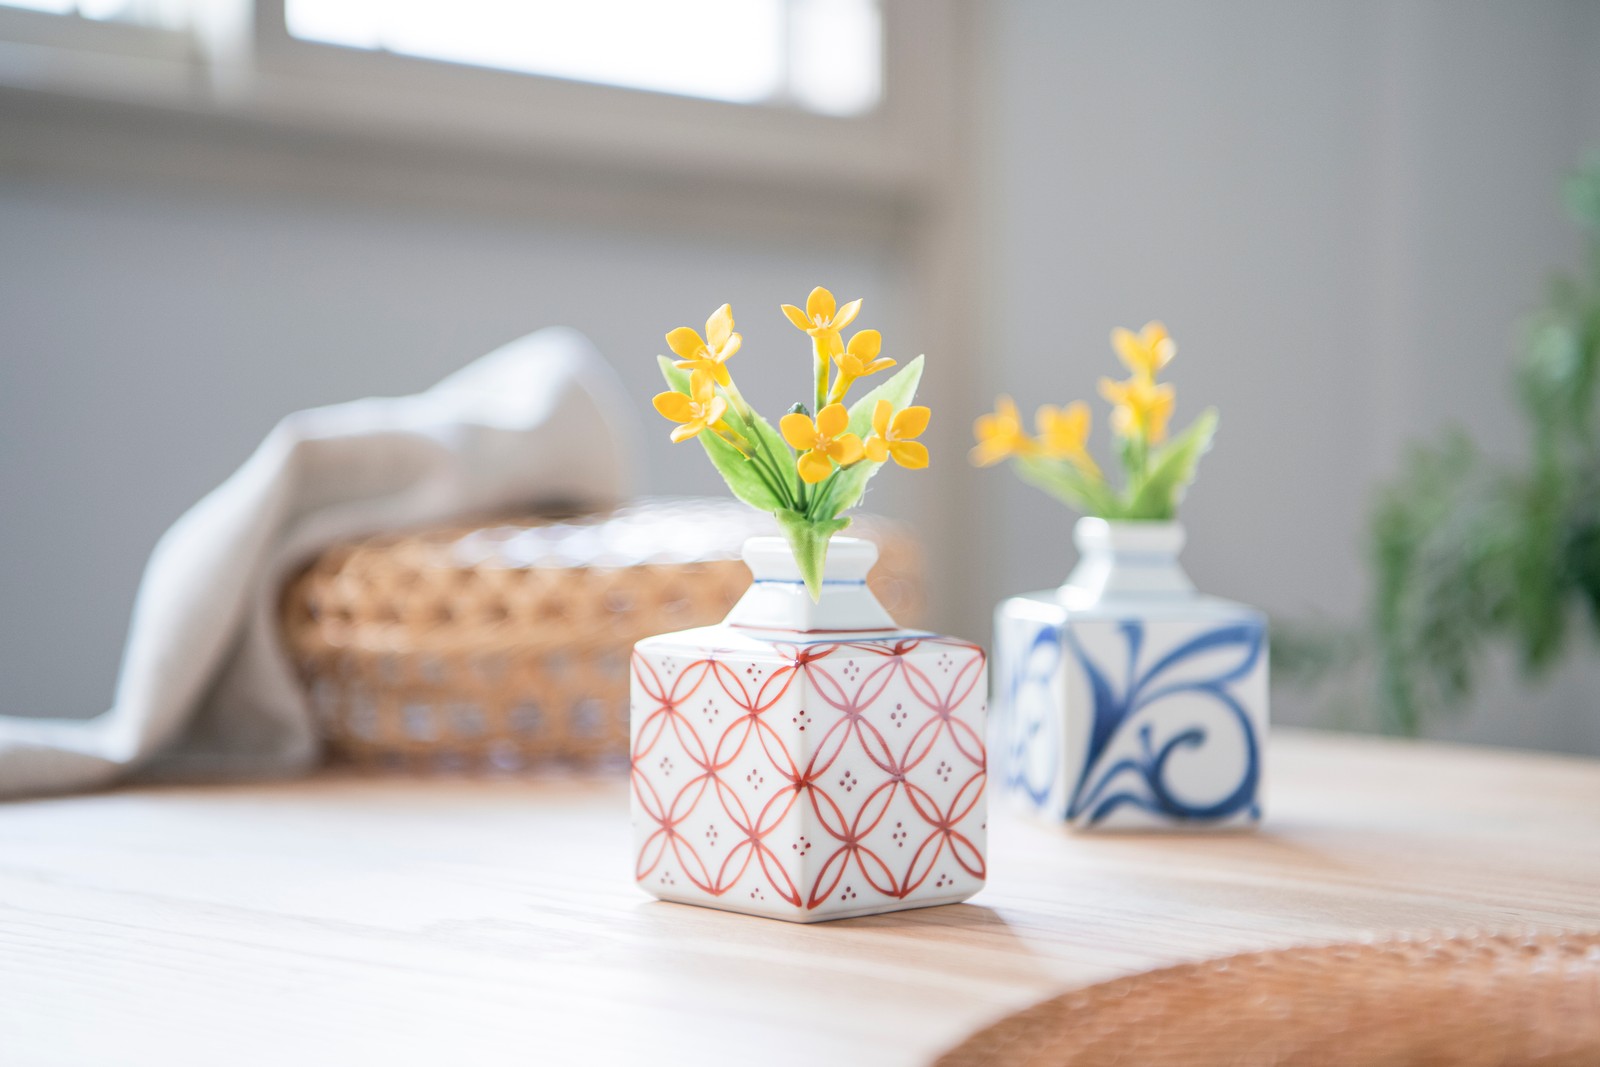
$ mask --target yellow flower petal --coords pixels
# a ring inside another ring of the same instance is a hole
[[[995,412],[979,417],[974,424],[974,434],[978,445],[971,451],[971,461],[978,466],[988,466],[1012,455],[1033,455],[1038,447],[1023,430],[1015,404],[1008,396],[997,397]]]
[[[1163,323],[1158,320],[1151,320],[1140,330],[1140,339],[1146,347],[1154,350],[1167,343],[1171,340],[1168,332]]]
[[[731,375],[723,363],[711,360],[687,360],[675,362],[674,367],[691,370],[697,375],[703,375],[726,389],[731,386]]]
[[[703,375],[725,388],[731,386],[731,376],[724,364],[715,361],[704,359],[675,361],[674,366],[679,369],[690,370],[697,376]]]
[[[715,423],[721,420],[727,411],[727,401],[719,395],[711,400],[702,421],[708,423]]]
[[[803,310],[793,305],[785,304],[780,308],[794,326],[802,330],[809,330],[812,325]]]
[[[1120,328],[1112,331],[1111,338],[1112,344],[1121,360],[1135,376],[1149,380],[1175,356],[1176,346],[1163,324],[1158,321],[1150,321],[1136,334],[1126,329]]]
[[[864,447],[862,441],[856,434],[847,433],[833,439],[828,448],[828,454],[831,458],[842,466],[847,466],[858,461],[862,458]]]
[[[893,442],[889,447],[889,452],[900,466],[910,469],[925,469],[929,464],[929,452],[925,445],[914,441]]]
[[[846,350],[864,364],[876,358],[881,350],[881,335],[879,331],[874,329],[859,331],[850,340]]]
[[[791,412],[781,417],[779,429],[781,436],[790,446],[798,451],[805,451],[811,449],[815,443],[817,435],[815,427],[811,419],[799,412]]]
[[[725,303],[710,316],[706,323],[706,341],[712,349],[721,350],[733,334],[734,322],[730,304]]]
[[[706,427],[703,422],[694,422],[676,427],[671,434],[671,440],[676,444],[693,438],[703,431]]]
[[[826,454],[816,451],[807,451],[797,459],[797,470],[803,480],[809,484],[814,484],[827,478],[833,468],[832,463]]]
[[[694,370],[691,376],[690,395],[695,402],[703,406],[710,403],[715,394],[713,375],[707,370],[702,368]]]
[[[679,327],[669,332],[666,336],[667,345],[679,357],[687,360],[701,358],[706,346],[698,333],[689,327]]]
[[[810,292],[806,304],[806,315],[812,326],[831,324],[836,311],[835,299],[830,291],[819,285]]]
[[[884,358],[874,361],[863,368],[861,376],[869,375],[884,370],[888,369],[896,365],[896,361],[892,359]]]
[[[846,303],[832,318],[831,324],[836,329],[842,329],[850,325],[858,315],[863,302],[860,298]]]
[[[1003,446],[992,440],[985,440],[978,443],[969,453],[970,460],[975,466],[986,467],[991,466],[1007,458],[1011,453],[1011,448]]]
[[[1132,331],[1118,326],[1111,332],[1111,343],[1118,357],[1131,369],[1135,369],[1138,358],[1139,339]]]
[[[1046,454],[1058,457],[1072,457],[1085,449],[1091,423],[1091,416],[1086,404],[1077,400],[1062,410],[1052,405],[1043,405],[1037,411],[1036,422],[1041,443]]]
[[[884,439],[888,436],[892,411],[892,403],[886,399],[879,399],[875,405],[872,423],[874,435]]]
[[[1131,437],[1139,433],[1139,425],[1132,409],[1124,406],[1117,406],[1112,413],[1112,423],[1113,429],[1120,437]]]
[[[816,430],[820,435],[832,438],[839,436],[847,430],[849,423],[849,414],[843,405],[839,403],[834,403],[826,406],[818,414],[815,424]]]
[[[670,420],[681,423],[689,421],[693,416],[693,403],[689,397],[674,391],[669,391],[656,394],[653,399],[653,405],[660,414]]]
[[[892,425],[892,432],[889,436],[898,441],[906,441],[918,437],[927,429],[931,416],[931,410],[925,406],[910,406],[895,415]]]
[[[868,437],[863,443],[864,454],[869,461],[876,463],[883,463],[889,454],[889,443],[881,436],[875,434]]]

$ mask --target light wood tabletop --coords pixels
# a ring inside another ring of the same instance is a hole
[[[651,901],[631,884],[625,782],[619,777],[480,780],[323,776],[306,781],[222,787],[149,788],[0,806],[0,1064],[372,1063],[921,1064],[986,1022],[1068,988],[1181,961],[1290,944],[1429,930],[1600,929],[1600,762],[1497,750],[1282,732],[1270,746],[1266,827],[1257,833],[1204,836],[1084,836],[996,809],[991,819],[990,886],[969,904],[803,926]]]

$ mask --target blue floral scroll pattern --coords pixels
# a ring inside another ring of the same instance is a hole
[[[1067,802],[1065,817],[1097,824],[1122,807],[1133,807],[1176,821],[1218,821],[1245,811],[1258,815],[1257,792],[1260,775],[1260,745],[1251,717],[1229,687],[1252,672],[1263,653],[1264,628],[1258,619],[1230,623],[1193,636],[1141,671],[1140,661],[1145,629],[1140,621],[1127,620],[1117,624],[1127,649],[1123,683],[1119,689],[1085,651],[1069,625],[1054,631],[1070,650],[1089,684],[1094,708],[1088,748],[1078,780]],[[1227,720],[1237,726],[1245,756],[1242,776],[1231,793],[1209,804],[1191,804],[1174,794],[1166,783],[1167,760],[1180,748],[1197,749],[1208,743],[1207,728],[1197,723],[1179,730],[1157,745],[1150,720],[1137,721],[1155,702],[1179,694],[1191,694],[1212,700],[1228,713]],[[1172,668],[1199,655],[1236,651],[1215,675],[1171,681]],[[1104,758],[1118,734],[1137,725],[1139,753],[1109,762]]]
[[[1022,794],[1037,808],[1046,807],[1062,767],[1062,710],[1055,695],[1062,659],[1061,626],[1042,625],[1030,635],[1018,635],[1019,640],[1007,650],[1013,658],[1006,676],[1004,758],[1006,788]]]

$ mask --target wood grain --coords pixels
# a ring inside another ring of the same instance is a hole
[[[1545,755],[1283,732],[1270,746],[1267,825],[1260,833],[1202,837],[1082,836],[997,810],[991,820],[991,884],[971,904],[805,927],[650,901],[630,884],[625,782],[609,779],[436,780],[326,776],[302,782],[208,788],[156,788],[0,806],[0,1064],[376,1063],[921,1064],[989,1020],[1071,987],[1162,965],[1255,949],[1392,932],[1455,929],[1600,929],[1600,763]]]

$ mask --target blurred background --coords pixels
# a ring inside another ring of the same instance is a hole
[[[1600,5],[1588,0],[1263,0],[1082,2],[921,0],[0,0],[0,604],[0,666],[6,712],[86,716],[107,706],[140,569],[159,534],[238,465],[283,414],[305,406],[418,391],[483,352],[542,325],[570,324],[594,339],[639,405],[638,492],[721,494],[720,481],[697,453],[670,449],[649,406],[663,334],[731,301],[745,339],[740,381],[757,406],[778,411],[806,389],[806,348],[777,310],[819,284],[867,302],[859,324],[882,329],[890,357],[927,353],[934,472],[875,481],[866,507],[917,524],[927,549],[933,625],[984,641],[999,597],[1058,584],[1069,569],[1071,514],[1004,472],[969,469],[970,422],[1002,391],[1032,404],[1086,397],[1113,366],[1108,330],[1161,317],[1178,340],[1179,423],[1215,403],[1223,426],[1185,508],[1190,573],[1204,590],[1261,605],[1283,624],[1357,625],[1373,589],[1366,540],[1377,488],[1400,469],[1408,443],[1461,425],[1488,455],[1514,464],[1527,449],[1513,385],[1520,322],[1542,302],[1550,273],[1578,267],[1584,244],[1559,205],[1560,183],[1600,141]],[[1600,754],[1600,675],[1586,633],[1549,678],[1525,682],[1510,651],[1487,648],[1480,684],[1425,733]],[[1273,697],[1278,722],[1370,728],[1360,700],[1280,683]]]

